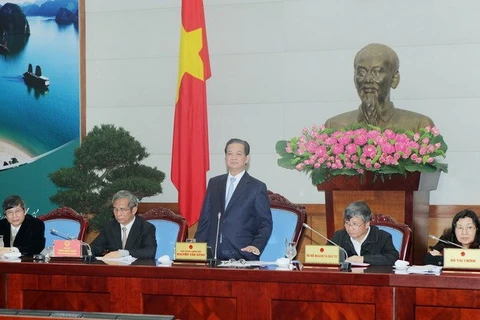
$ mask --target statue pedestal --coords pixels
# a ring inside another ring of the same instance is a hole
[[[417,172],[409,173],[406,177],[400,174],[394,174],[389,177],[384,175],[384,182],[379,176],[374,182],[374,174],[367,171],[361,182],[360,176],[347,176],[341,175],[333,177],[330,181],[317,185],[317,190],[325,192],[326,220],[327,236],[331,238],[335,230],[343,228],[343,211],[348,204],[354,201],[361,200],[367,202],[374,213],[385,213],[399,222],[407,224],[413,230],[413,241],[409,261],[414,264],[423,264],[423,258],[427,251],[429,209],[430,191],[436,190],[441,172],[429,173],[423,173]]]

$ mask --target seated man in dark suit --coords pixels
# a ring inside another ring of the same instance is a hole
[[[371,211],[368,205],[364,202],[360,201],[350,203],[344,211],[345,228],[341,230],[337,230],[334,234],[332,241],[345,249],[348,255],[347,261],[353,263],[368,263],[372,265],[382,265],[393,266],[399,257],[399,253],[394,247],[391,234],[370,224],[371,216]]]
[[[136,215],[138,208],[138,201],[137,197],[128,191],[123,190],[116,193],[113,197],[112,202],[115,219],[112,219],[106,222],[97,238],[91,244],[92,254],[96,256],[102,255],[104,252],[109,251],[103,258],[117,258],[130,255],[133,257],[141,259],[150,259],[155,257],[157,245],[155,235],[155,226],[144,219]]]
[[[268,241],[272,231],[273,225],[266,184],[250,176],[246,171],[246,167],[250,159],[250,147],[247,141],[239,139],[230,139],[227,143],[225,149],[225,159],[229,173],[214,177],[209,181],[195,237],[197,242],[206,242],[217,254],[217,258],[223,260],[233,259],[258,260]],[[220,221],[217,240],[217,223]],[[218,251],[214,248],[218,241]]]
[[[11,247],[18,248],[19,252],[25,255],[32,255],[40,253],[44,249],[46,240],[44,235],[45,229],[44,222],[26,213],[24,201],[18,196],[14,195],[5,199],[3,203],[3,211],[6,218],[0,220],[0,233],[3,237],[3,245],[5,248],[0,249],[0,254],[11,252]]]

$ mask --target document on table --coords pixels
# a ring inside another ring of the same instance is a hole
[[[100,257],[96,257],[97,260],[100,260],[107,264],[112,265],[129,265],[138,259],[136,258],[135,258],[130,255],[128,255],[128,256],[116,258],[110,258]]]
[[[258,261],[254,261],[234,260],[236,261],[230,260],[225,260],[227,261],[222,261],[218,266],[218,267],[222,267],[243,268],[248,268],[261,267],[269,265],[273,265],[277,264],[274,262]]]
[[[441,273],[442,267],[433,265],[416,265],[408,267],[407,272],[410,274],[429,274],[438,275]]]

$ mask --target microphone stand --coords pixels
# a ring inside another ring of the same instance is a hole
[[[67,240],[79,240],[82,246],[82,260],[85,262],[90,263],[96,260],[96,259],[92,254],[91,246],[87,243],[81,240],[77,239],[76,238],[60,232],[55,229],[50,229],[50,233],[54,235],[58,236]],[[83,246],[85,246],[87,250],[87,256],[83,256]]]
[[[351,271],[351,263],[345,260],[349,257],[345,249],[323,235],[309,226],[308,224],[304,223],[303,222],[303,226],[308,229],[312,231],[324,239],[331,244],[339,248],[342,252],[344,256],[344,258],[342,262],[341,260],[339,265],[340,271],[344,271],[348,272]]]
[[[96,259],[92,254],[91,246],[88,243],[81,241],[81,244],[85,246],[87,249],[87,256],[83,256],[83,252],[82,251],[83,261],[85,262],[90,263],[97,260]]]
[[[219,232],[220,226],[221,214],[219,211],[217,218],[217,226],[215,244],[215,248],[214,255],[213,259],[209,259],[208,263],[210,267],[216,267],[221,264],[221,260],[217,258],[218,244]]]
[[[450,241],[441,239],[432,235],[429,235],[430,238],[446,244],[448,244],[456,247],[461,248],[463,249],[464,248],[460,245]]]

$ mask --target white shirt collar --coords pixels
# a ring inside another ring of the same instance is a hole
[[[236,182],[240,181],[243,176],[244,175],[246,171],[244,169],[243,171],[234,176],[229,173],[227,179],[228,183],[232,177],[236,178]]]
[[[136,218],[136,216],[134,216],[134,217],[131,222],[130,222],[126,225],[124,225],[120,224],[120,228],[122,232],[122,228],[125,227],[127,228],[126,235],[127,233],[127,239],[129,234],[129,233],[131,229]]]
[[[351,241],[358,256],[362,255],[361,254],[361,246],[368,236],[371,229],[370,226],[367,230],[367,232],[361,241],[358,241],[351,237],[350,238]]]
[[[14,225],[9,225],[11,226],[10,230],[11,228],[11,233],[12,235],[18,233],[19,230],[21,226],[21,224],[17,227],[12,226]]]

